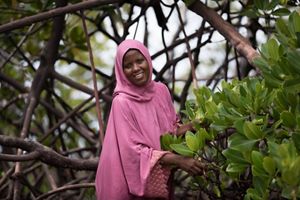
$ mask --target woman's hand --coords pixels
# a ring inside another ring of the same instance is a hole
[[[200,162],[200,161],[193,158],[181,156],[180,157],[177,162],[178,162],[177,166],[188,173],[193,176],[194,175],[202,175],[204,170],[204,164]]]
[[[168,153],[164,155],[160,160],[161,163],[167,165],[174,165],[190,174],[191,175],[202,175],[205,168],[205,165],[198,160],[197,160],[193,158],[183,156],[172,153]]]
[[[177,129],[175,135],[179,135],[177,136],[183,135],[188,131],[195,131],[194,125],[193,122],[188,122],[190,123],[183,124],[179,124]]]

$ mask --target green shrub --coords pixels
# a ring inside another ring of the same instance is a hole
[[[255,60],[255,64],[261,71],[261,77],[247,78],[240,81],[222,82],[222,90],[215,92],[206,87],[202,87],[193,91],[197,99],[188,101],[184,112],[190,120],[194,122],[196,129],[195,133],[187,132],[184,137],[178,137],[166,135],[162,138],[161,142],[164,149],[170,150],[186,156],[192,156],[202,160],[207,166],[204,175],[191,178],[194,190],[205,191],[210,198],[278,199],[282,198],[293,199],[300,198],[300,101],[299,97],[300,91],[300,15],[295,11],[289,16],[287,24],[283,19],[278,19],[276,23],[276,35],[260,48],[260,58]]]

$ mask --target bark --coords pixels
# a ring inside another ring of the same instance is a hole
[[[64,7],[58,8],[38,14],[20,19],[0,26],[0,33],[6,32],[29,25],[55,17],[69,13],[75,12],[79,10],[87,9],[92,8],[96,6],[106,5],[109,4],[117,3],[120,1],[118,0],[100,0],[102,1],[96,0],[90,0],[88,1],[84,1],[80,3],[75,4]]]
[[[36,199],[55,198],[59,199],[70,194],[68,190],[94,186],[90,183],[94,177],[94,172],[97,167],[97,157],[101,151],[97,137],[86,115],[95,115],[94,111],[95,103],[91,101],[94,97],[94,92],[92,88],[85,85],[76,80],[58,73],[54,69],[54,63],[59,59],[73,64],[90,72],[92,68],[82,60],[76,60],[67,54],[69,45],[58,55],[58,48],[61,38],[66,45],[68,33],[66,31],[66,38],[62,38],[64,21],[64,14],[86,9],[85,19],[88,24],[89,37],[95,34],[101,34],[109,40],[119,44],[128,34],[129,29],[135,28],[138,21],[145,20],[145,27],[144,44],[155,45],[155,41],[148,41],[148,32],[147,17],[149,8],[156,8],[166,6],[164,1],[134,0],[129,1],[115,0],[92,0],[54,9],[9,23],[0,26],[0,32],[8,32],[38,22],[42,22],[47,25],[52,25],[45,20],[53,20],[53,30],[51,36],[41,55],[40,64],[37,70],[32,66],[36,58],[23,50],[22,43],[26,44],[27,33],[30,40],[36,35],[29,30],[21,41],[11,33],[9,37],[15,48],[11,54],[9,48],[0,51],[7,54],[4,68],[13,65],[19,67],[18,62],[25,61],[31,69],[30,74],[34,76],[31,89],[7,75],[5,70],[0,72],[0,79],[6,89],[10,89],[11,94],[22,94],[22,98],[28,95],[28,105],[22,114],[24,103],[23,98],[19,101],[7,98],[0,102],[5,102],[5,112],[1,113],[0,117],[4,116],[9,125],[16,129],[3,129],[2,133],[0,128],[0,145],[11,150],[0,153],[0,160],[6,164],[3,170],[5,174],[0,181],[0,197],[2,192],[8,196],[8,187],[13,188],[11,180],[20,182],[24,189],[16,187],[15,194],[11,188],[9,196],[21,197],[32,195]],[[234,25],[239,28],[240,24],[230,24],[230,20],[226,21],[214,10],[209,8],[198,0],[187,6],[190,10],[203,17],[194,33],[180,37],[186,24],[182,20],[180,29],[168,45],[164,34],[168,20],[176,6],[177,1],[167,5],[169,9],[162,9],[166,13],[159,14],[156,9],[156,19],[166,19],[160,22],[162,37],[164,44],[163,48],[152,53],[152,60],[158,60],[166,55],[166,64],[159,70],[154,70],[155,79],[175,88],[174,100],[180,103],[180,108],[183,109],[190,90],[193,77],[189,67],[186,67],[188,79],[175,77],[174,71],[179,64],[193,54],[193,60],[189,60],[197,69],[201,67],[199,56],[202,47],[211,42],[211,38],[217,29],[231,44],[238,52],[233,59],[231,53],[227,50],[227,56],[217,71],[206,83],[211,86],[217,80],[229,78],[221,71],[241,55],[245,57],[244,62],[249,66],[246,59],[251,63],[258,54],[246,38],[239,34]],[[112,96],[107,94],[113,94],[114,75],[108,75],[100,70],[94,69],[101,80],[101,87],[98,92],[106,110],[104,116],[108,116]],[[55,83],[61,83],[69,86],[68,91],[74,91],[91,95],[76,106],[59,94],[60,90]],[[125,2],[130,2],[131,11],[127,18],[122,15],[120,6]],[[37,106],[45,111],[46,109],[45,119],[52,122],[40,122],[41,116],[33,117]],[[1,135],[13,135],[22,128],[20,120],[16,123],[15,116],[19,117],[24,115],[22,135],[20,138]],[[11,116],[4,113],[12,110],[11,104],[18,108],[20,114]],[[92,16],[88,9],[106,5],[110,7],[97,8],[97,17]],[[181,92],[176,91],[177,81],[186,81]],[[178,53],[177,49],[185,45],[192,45],[188,55],[185,49]],[[41,187],[44,184],[49,185],[49,192],[43,194]],[[111,32],[103,23],[106,19],[112,26]],[[137,7],[141,8],[140,14],[132,12]],[[17,148],[27,153],[14,154]],[[47,91],[47,98],[41,97],[42,91]],[[223,8],[221,12],[230,14],[228,9]],[[215,28],[199,25],[209,23]],[[77,193],[70,198],[80,199]],[[80,145],[83,141],[84,149],[74,145]],[[196,81],[207,81],[205,77]],[[83,184],[69,185],[83,181]],[[74,170],[92,170],[86,172]],[[18,195],[21,190],[24,196]],[[31,141],[29,135],[36,140]],[[69,159],[74,156],[79,159]],[[192,44],[196,39],[197,45]],[[80,16],[76,12],[74,17]],[[64,184],[67,187],[59,187]],[[84,189],[80,193],[84,195]],[[180,15],[180,11],[175,13]],[[83,49],[80,53],[85,53]],[[238,62],[237,67],[241,66]]]
[[[17,160],[22,161],[37,159],[49,165],[53,166],[73,169],[80,170],[91,170],[95,171],[97,169],[98,159],[91,159],[87,160],[83,159],[73,159],[63,156],[51,149],[37,142],[22,139],[3,135],[0,135],[0,144],[4,146],[10,147],[19,148],[29,153],[22,156],[16,156],[4,154],[0,154],[0,158],[13,161]]]
[[[79,184],[67,185],[56,189],[44,194],[39,196],[36,200],[39,200],[44,199],[48,197],[53,195],[53,194],[62,192],[68,190],[74,190],[84,188],[94,187],[94,183],[86,183],[82,184]]]
[[[28,134],[28,130],[30,129],[31,120],[35,109],[38,104],[40,96],[49,75],[54,69],[54,64],[57,59],[59,43],[62,37],[64,26],[64,15],[54,18],[53,23],[53,27],[50,39],[43,50],[41,54],[40,65],[35,75],[28,97],[28,103],[25,109],[24,113],[24,117],[22,129],[20,135],[21,138],[26,138]],[[20,200],[20,194],[21,190],[20,183],[16,178],[14,186],[14,200]],[[19,174],[22,170],[21,163],[16,163],[15,174]],[[66,1],[57,2],[58,6],[66,6]],[[18,148],[17,155],[21,155],[22,151]]]
[[[239,53],[247,59],[249,63],[253,65],[253,62],[255,58],[259,56],[258,52],[251,46],[250,42],[237,31],[231,24],[226,21],[216,12],[212,9],[208,7],[200,1],[194,1],[189,5],[187,5],[190,10],[203,17],[203,19],[207,21],[209,23],[217,30],[236,48]]]

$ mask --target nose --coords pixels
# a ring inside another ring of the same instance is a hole
[[[133,66],[133,71],[138,71],[140,68],[138,64],[139,63],[134,63]]]

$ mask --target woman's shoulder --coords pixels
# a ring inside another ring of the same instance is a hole
[[[114,112],[116,112],[120,114],[123,113],[127,113],[127,114],[131,112],[131,107],[130,102],[126,96],[127,95],[119,94],[114,97],[112,102],[112,106],[111,110]]]
[[[161,99],[163,99],[167,101],[170,101],[172,99],[171,96],[169,88],[163,83],[161,82],[156,82],[156,92],[157,96]]]
[[[167,86],[161,82],[155,82],[156,88],[157,90],[165,92],[169,92],[169,90]]]
[[[124,105],[124,107],[127,103],[128,105],[129,100],[127,96],[121,93],[117,94],[119,95],[114,96],[113,101],[112,103],[115,104]]]

